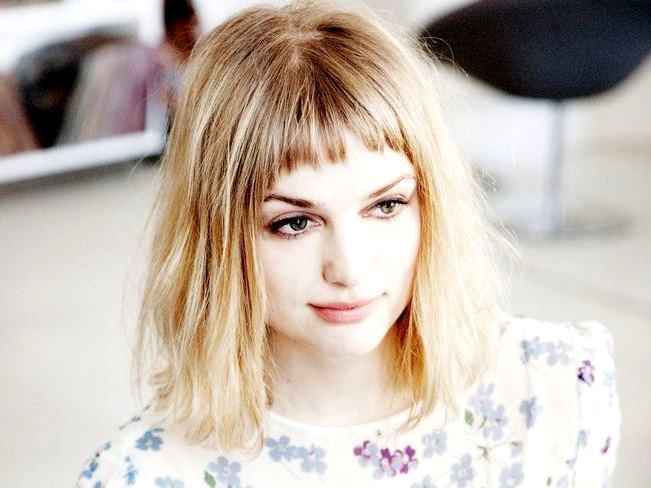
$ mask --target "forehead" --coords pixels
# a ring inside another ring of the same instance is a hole
[[[415,176],[415,171],[413,165],[406,156],[387,147],[380,151],[372,151],[367,149],[358,141],[351,139],[347,145],[345,158],[341,161],[333,163],[323,162],[317,165],[305,164],[299,164],[292,170],[282,170],[268,193],[281,193],[293,196],[301,196],[314,201],[331,198],[341,198],[347,195],[367,194],[388,183],[404,175]]]

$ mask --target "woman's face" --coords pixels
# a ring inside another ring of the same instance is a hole
[[[283,173],[265,197],[262,209],[263,234],[260,245],[268,301],[266,322],[283,341],[312,353],[334,356],[362,355],[373,351],[382,341],[409,301],[420,239],[420,215],[414,168],[406,157],[387,148],[383,153],[367,151],[357,140],[351,138],[344,164],[325,164],[317,169],[303,166],[290,173]]]

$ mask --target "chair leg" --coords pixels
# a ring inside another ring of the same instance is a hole
[[[551,159],[549,165],[547,187],[543,193],[542,211],[543,213],[544,230],[551,235],[557,235],[562,233],[565,217],[563,213],[564,207],[562,199],[563,195],[562,188],[562,183],[564,156],[564,105],[560,102],[552,102],[552,117],[550,135],[551,153]]]
[[[618,214],[607,208],[598,208],[594,205],[583,206],[577,211],[569,211],[564,201],[563,184],[563,169],[565,158],[563,139],[564,133],[564,106],[562,102],[553,102],[550,137],[551,150],[547,176],[540,206],[537,211],[532,201],[525,202],[505,201],[497,206],[497,213],[502,224],[516,233],[520,237],[536,240],[559,238],[576,238],[591,235],[601,235],[621,233],[630,223],[630,218]]]

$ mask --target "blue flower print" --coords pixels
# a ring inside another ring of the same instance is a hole
[[[99,465],[97,461],[102,451],[105,451],[111,448],[111,442],[107,442],[101,446],[95,453],[93,458],[90,462],[88,467],[81,472],[80,477],[81,478],[91,479],[93,476]]]
[[[93,487],[94,488],[102,488],[102,484],[101,481],[97,481]]]
[[[616,376],[613,370],[608,372],[602,373],[602,377],[605,379],[603,383],[607,390],[609,395],[609,401],[608,406],[612,406],[614,398],[616,391]]]
[[[518,486],[522,483],[524,479],[524,475],[521,463],[516,463],[509,468],[507,467],[503,468],[500,474],[500,483],[499,488],[510,488]]]
[[[475,473],[471,466],[472,462],[471,458],[469,454],[464,454],[461,458],[459,463],[452,466],[452,472],[450,477],[451,481],[457,481],[457,488],[464,488],[469,481],[473,479]]]
[[[376,465],[376,469],[373,474],[374,479],[381,479],[385,474],[390,477],[394,477],[397,473],[399,468],[394,461],[393,457],[388,449],[384,448],[380,450],[380,457]]]
[[[117,428],[120,430],[122,430],[127,426],[132,423],[133,423],[137,422],[141,420],[141,418],[139,415],[135,415],[125,423]]]
[[[135,447],[141,450],[146,450],[150,449],[155,451],[159,451],[160,447],[163,443],[163,439],[160,437],[153,434],[158,433],[163,431],[163,428],[154,428],[146,431],[141,437],[137,439],[135,443]]]
[[[175,480],[168,476],[164,478],[158,477],[155,480],[155,486],[162,488],[185,488],[184,483],[180,480]]]
[[[92,478],[94,473],[99,465],[95,457],[90,463],[88,467],[84,470],[82,472],[80,476],[82,478],[90,479]]]
[[[441,455],[445,452],[447,445],[447,432],[443,431],[436,431],[422,436],[422,443],[426,446],[424,451],[423,456],[427,458],[431,457],[435,454]]]
[[[508,418],[504,414],[504,405],[499,405],[496,409],[492,409],[486,417],[487,423],[483,430],[483,435],[486,439],[492,436],[492,440],[496,441],[501,438],[503,434],[502,429],[507,422]]]
[[[487,416],[488,412],[492,409],[492,403],[491,396],[494,390],[494,384],[486,385],[481,384],[478,388],[475,394],[469,399],[470,405],[473,409],[474,413],[477,415]]]
[[[521,441],[514,441],[510,443],[511,447],[511,457],[514,457],[518,455],[522,452],[523,448],[523,442]]]
[[[304,447],[299,447],[296,453],[296,458],[302,459],[301,468],[304,472],[308,472],[315,471],[321,474],[326,470],[327,465],[322,459],[325,455],[325,450],[312,444],[309,450]]]
[[[415,457],[416,452],[409,444],[404,450],[396,449],[391,455],[389,449],[383,449],[382,452],[385,452],[390,455],[390,466],[395,472],[404,473],[408,473],[410,469],[415,469],[418,465],[418,461]]]
[[[567,475],[564,475],[563,477],[558,480],[555,486],[557,488],[567,488],[570,486],[569,483]]]
[[[283,459],[286,461],[290,461],[296,457],[297,447],[289,444],[290,439],[286,436],[281,436],[279,440],[276,440],[272,438],[265,438],[265,445],[270,449],[269,454],[272,459],[277,462]]]
[[[543,408],[541,405],[537,404],[537,399],[534,395],[530,400],[523,400],[519,408],[519,412],[525,415],[526,421],[526,427],[530,429],[533,425],[537,416],[542,412]]]
[[[240,487],[240,480],[238,474],[241,469],[240,463],[235,462],[231,463],[228,459],[223,456],[219,456],[216,462],[209,463],[208,469],[217,475],[217,480],[231,487]]]
[[[539,337],[537,336],[530,340],[523,340],[520,344],[522,351],[522,361],[526,363],[533,359],[537,359],[541,355],[547,354],[547,363],[551,366],[560,362],[564,365],[568,365],[571,360],[570,354],[573,348],[567,343],[563,341],[559,341],[555,343],[549,342],[541,342]]]
[[[412,484],[409,488],[436,488],[436,487],[432,482],[431,477],[430,475],[426,475],[422,480],[421,482],[417,482]]]
[[[587,431],[584,429],[580,429],[577,436],[577,443],[576,447],[577,449],[580,447],[585,447],[587,444]]]
[[[379,462],[379,449],[377,445],[369,440],[365,440],[361,446],[356,446],[353,450],[354,456],[359,456],[359,461],[360,466],[365,467],[370,463],[374,466],[377,466]]]
[[[385,476],[392,477],[396,476],[398,473],[405,474],[418,466],[418,459],[415,458],[416,451],[412,446],[408,445],[402,450],[396,448],[393,452],[387,448],[379,449],[377,445],[367,440],[360,446],[356,446],[353,451],[355,456],[360,457],[359,462],[360,466],[365,467],[369,465],[374,468],[373,477],[379,479]]]
[[[559,478],[553,486],[556,488],[569,488],[569,486],[568,479],[567,474]],[[546,482],[547,486],[552,486],[552,479],[553,478],[549,477]],[[601,488],[605,488],[605,485],[604,487]]]
[[[524,363],[528,363],[530,359],[537,359],[540,354],[545,348],[538,335],[530,341],[526,340],[521,341],[520,345],[522,350],[522,359]]]
[[[134,485],[138,474],[138,472],[132,462],[130,456],[125,456],[126,470],[124,476],[127,485]]]
[[[570,345],[562,341],[559,341],[555,344],[551,343],[547,343],[548,356],[547,361],[549,365],[553,365],[560,361],[561,363],[565,365],[569,364],[571,359],[569,354],[572,350]]]
[[[301,461],[300,466],[304,472],[313,472],[321,474],[327,469],[327,465],[324,459],[326,452],[324,448],[312,444],[310,447],[291,445],[289,437],[283,435],[277,440],[269,437],[265,439],[265,445],[269,450],[269,454],[272,459],[277,462],[288,462],[296,460]]]

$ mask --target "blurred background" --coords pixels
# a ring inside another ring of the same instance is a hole
[[[188,53],[198,36],[252,1],[73,0],[37,1],[0,0],[0,413],[0,487],[72,486],[87,457],[138,408],[130,387],[130,351],[148,239],[143,227],[157,186],[157,158],[164,145],[169,118],[174,113],[174,93]],[[651,385],[645,370],[651,336],[651,112],[650,2],[489,0],[473,3],[463,0],[368,0],[364,3],[419,33],[442,60],[453,59],[457,67],[440,63],[441,99],[454,136],[485,185],[495,218],[514,230],[522,246],[522,263],[512,271],[511,312],[554,321],[597,320],[607,325],[614,337],[623,420],[622,438],[613,487],[647,487],[651,479],[651,430],[645,414],[651,409]]]

